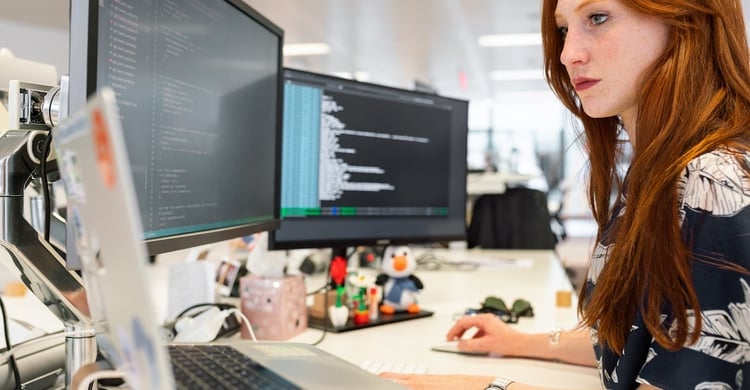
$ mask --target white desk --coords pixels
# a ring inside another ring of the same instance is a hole
[[[473,173],[467,175],[467,194],[470,196],[476,196],[484,194],[493,194],[504,193],[509,183],[521,183],[526,182],[537,177],[532,175],[511,173],[505,172],[501,173],[497,172],[489,172],[485,173]]]
[[[557,363],[523,359],[478,357],[431,351],[430,347],[445,338],[445,334],[454,321],[454,316],[469,307],[479,308],[487,295],[500,296],[509,306],[517,298],[527,299],[532,305],[535,314],[534,318],[521,318],[516,326],[525,332],[547,332],[555,326],[570,328],[577,323],[576,298],[571,308],[557,308],[555,292],[559,289],[572,289],[563,268],[552,251],[513,251],[441,250],[435,254],[453,259],[472,258],[486,259],[491,257],[531,259],[531,266],[486,267],[475,271],[419,271],[415,274],[426,284],[418,302],[423,309],[436,312],[430,317],[340,333],[328,333],[319,347],[356,364],[366,359],[383,361],[426,364],[430,373],[458,373],[502,376],[526,383],[559,388],[593,389],[601,387],[596,369]],[[289,341],[312,342],[319,340],[322,330],[310,329]],[[310,287],[320,286],[311,282]]]
[[[524,259],[514,266],[486,267],[472,271],[418,271],[417,276],[426,284],[418,302],[426,310],[435,311],[431,317],[340,333],[328,333],[319,347],[357,365],[366,359],[383,361],[426,364],[430,373],[458,373],[502,376],[526,383],[559,388],[593,389],[601,387],[596,369],[557,363],[523,359],[478,357],[431,351],[429,347],[443,340],[456,315],[471,307],[478,308],[486,296],[493,295],[503,298],[509,306],[516,298],[524,298],[532,304],[535,314],[534,318],[522,318],[516,326],[525,332],[546,332],[556,325],[567,329],[577,323],[575,297],[571,308],[556,308],[555,303],[555,292],[560,289],[571,289],[570,284],[561,264],[551,251],[457,250],[441,250],[433,252],[438,256],[453,260],[469,259],[484,260],[496,257],[499,264],[506,264],[502,259],[514,258]],[[23,298],[6,299],[10,317],[22,318],[50,331],[62,329],[61,323],[30,295]],[[320,338],[322,330],[309,329],[289,341],[313,343]],[[324,280],[322,276],[309,278],[308,289],[320,287]]]

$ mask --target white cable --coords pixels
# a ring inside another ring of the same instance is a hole
[[[74,390],[89,390],[93,384],[101,379],[105,379],[120,378],[124,379],[124,375],[121,371],[109,369],[104,370],[95,370],[87,374],[78,384]]]
[[[239,310],[235,308],[227,310],[229,314],[235,313],[235,314],[239,315],[242,321],[246,326],[253,341],[256,342],[258,341],[256,337],[252,328],[252,326],[248,318]]]

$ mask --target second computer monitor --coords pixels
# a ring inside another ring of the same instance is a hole
[[[468,105],[466,101],[430,94],[366,83],[286,68],[284,75],[283,133],[281,179],[281,227],[271,233],[270,248],[280,249],[429,242],[457,240],[465,238],[466,182],[466,148]]]

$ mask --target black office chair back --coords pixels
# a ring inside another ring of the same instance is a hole
[[[547,203],[547,197],[545,192],[529,188],[508,188],[504,194],[486,194],[478,197],[473,207],[471,220],[467,234],[467,244],[469,248],[478,247],[489,249],[554,249],[557,239],[551,228],[551,218]]]

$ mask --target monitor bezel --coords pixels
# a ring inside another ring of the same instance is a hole
[[[385,234],[378,237],[374,236],[337,239],[333,238],[319,238],[295,240],[280,240],[278,236],[278,229],[269,232],[268,245],[271,250],[283,250],[313,248],[336,248],[362,246],[402,245],[435,243],[466,240],[466,207],[460,210],[463,228],[449,234],[430,234],[390,237]],[[372,88],[382,91],[391,91],[395,93],[404,93],[423,97],[427,99],[441,99],[466,106],[467,121],[465,126],[460,129],[464,134],[464,138],[468,137],[468,101],[421,91],[348,79],[336,76],[308,71],[295,68],[284,67],[284,76],[288,72],[293,72],[309,75],[313,77],[327,79],[337,82],[355,83],[366,88]],[[461,155],[456,157],[463,162],[464,174],[457,178],[460,182],[455,185],[459,185],[463,190],[460,204],[465,205],[467,200],[466,186],[467,152],[466,145],[461,150]],[[283,229],[284,220],[282,217],[279,229]],[[283,158],[280,154],[279,158],[280,164]]]
[[[98,0],[72,1],[70,11],[70,72],[71,88],[69,92],[69,114],[85,106],[87,98],[96,91],[98,31],[99,13]],[[276,174],[274,182],[274,205],[272,218],[234,226],[144,239],[148,253],[152,256],[168,252],[214,243],[265,231],[272,231],[280,226],[280,175]],[[283,57],[284,30],[241,0],[223,0],[249,17],[278,38],[277,63],[278,72],[276,85],[279,92],[276,97],[275,167],[270,168],[279,173],[281,162],[283,83],[284,78]],[[68,243],[68,253],[73,249]],[[85,80],[82,85],[81,80]]]

